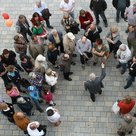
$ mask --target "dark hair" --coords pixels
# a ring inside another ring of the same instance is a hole
[[[50,108],[47,112],[48,117],[49,116],[52,116],[54,113],[55,112],[51,109]]]
[[[9,50],[8,49],[4,49],[2,54],[4,55],[9,53]]]
[[[39,18],[40,16],[36,11],[32,16],[32,18],[34,18],[38,16]]]
[[[19,36],[17,35],[15,35],[14,38],[15,41],[18,41],[19,40]]]
[[[9,84],[6,85],[6,90],[11,90],[13,86],[13,85],[9,83]]]
[[[81,9],[80,12],[80,16],[84,15],[85,14],[85,10]]]
[[[96,38],[96,42],[99,44],[102,44],[103,43],[102,39],[98,38],[97,40]]]
[[[19,20],[25,18],[25,19],[27,18],[23,15],[19,15],[19,19],[18,17]]]
[[[26,57],[26,56],[23,52],[22,55],[21,53],[19,57],[22,62]]]

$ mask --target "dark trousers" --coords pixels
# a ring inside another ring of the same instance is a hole
[[[8,79],[8,78],[7,74],[4,75],[0,77],[3,79],[5,87],[8,83],[12,82]]]
[[[91,98],[94,103],[95,101],[95,94],[91,93],[90,94],[90,98]]]
[[[120,19],[119,18],[121,12],[121,17],[124,18],[124,15],[125,9],[117,9],[116,15],[116,19]]]
[[[130,87],[135,80],[135,76],[128,75],[130,76],[127,78],[127,82],[126,86],[127,88]]]
[[[110,54],[112,51],[115,55],[116,54],[119,47],[118,48],[115,44],[109,43]]]
[[[52,85],[50,89],[53,94],[55,91],[55,85],[53,87]]]
[[[119,61],[119,66],[122,67],[122,68],[125,72],[127,68],[127,63],[120,63]]]
[[[42,109],[40,105],[39,100],[33,99],[32,99],[35,104],[36,108],[38,111],[42,111]]]
[[[80,58],[81,64],[85,64],[86,61],[88,61],[87,57],[86,59],[84,55],[80,55]],[[85,52],[89,59],[91,57],[92,55],[92,54],[88,52]]]
[[[67,79],[69,78],[69,71],[68,73],[64,73],[63,71],[64,78]]]
[[[16,61],[15,61],[13,65],[20,71],[24,71]]]
[[[64,53],[64,49],[63,44],[61,41],[58,45],[57,43],[56,46],[57,49],[60,48],[60,52],[63,53]]]
[[[27,33],[21,33],[27,42],[29,42],[28,37],[27,39],[27,34],[30,36],[32,36],[32,31],[31,33],[30,29],[28,29]]]
[[[103,20],[104,23],[107,23],[107,19],[105,15],[104,11],[94,11],[94,14],[96,19],[96,23],[99,23],[100,22],[99,18],[99,14]]]

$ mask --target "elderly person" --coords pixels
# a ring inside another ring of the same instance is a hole
[[[64,53],[63,40],[63,36],[62,32],[58,31],[55,29],[54,28],[51,32],[51,33],[48,38],[50,42],[54,44],[57,49],[59,50],[60,47],[60,52],[63,53]]]
[[[36,71],[42,73],[44,75],[46,70],[48,67],[46,59],[47,58],[42,55],[40,53],[36,58],[34,67],[34,71]]]
[[[28,118],[21,112],[16,112],[13,116],[15,123],[23,132],[24,130],[25,135],[27,132],[27,127],[30,122],[29,118]]]
[[[120,33],[119,35],[118,28],[115,26],[113,26],[109,29],[111,30],[107,33],[106,38],[107,41],[109,45],[110,53],[113,52],[114,52],[114,56],[116,59],[116,53],[118,49],[121,44],[120,37]]]
[[[85,82],[84,81],[84,85],[86,92],[88,90],[90,94],[90,97],[94,103],[95,101],[95,94],[99,93],[100,95],[102,93],[102,89],[101,89],[103,86],[102,81],[106,75],[105,68],[105,66],[102,62],[101,66],[102,70],[101,75],[100,77],[95,77],[97,76],[93,73],[90,74],[90,79]]]
[[[69,14],[65,13],[63,16],[62,21],[61,19],[61,24],[62,24],[66,32],[66,33],[71,32],[74,34],[75,34],[79,33],[77,32],[81,30],[79,30],[79,25]]]
[[[27,52],[27,43],[23,36],[20,34],[16,35],[14,37],[14,48],[16,52],[16,53],[21,54],[23,53],[24,54],[28,53]]]
[[[105,15],[105,11],[107,8],[107,4],[105,0],[91,0],[90,3],[90,8],[94,13],[96,20],[96,25],[99,25],[100,21],[99,19],[99,15],[100,15],[104,23],[105,27],[108,27],[108,24],[107,19]]]
[[[34,10],[36,12],[41,16],[43,17],[46,22],[47,27],[53,29],[53,28],[50,24],[49,17],[50,19],[51,13],[49,11],[49,9],[48,9],[46,4],[43,2],[40,1],[42,0],[37,0],[35,5]]]
[[[132,134],[134,127],[135,129],[136,123],[136,118],[135,117],[131,117],[133,116],[129,114],[125,114],[121,121],[119,123],[119,127],[117,133],[119,136],[125,136],[127,134]]]
[[[46,134],[46,125],[42,125],[38,122],[36,121],[32,121],[34,122],[30,122],[27,127],[27,134],[30,136],[45,136]]]
[[[93,21],[93,18],[91,14],[89,13],[91,12],[86,11],[82,9],[81,9],[79,13],[79,19],[82,30],[83,29],[86,31],[89,26]]]
[[[50,106],[50,108],[49,106],[46,110],[47,118],[49,121],[50,122],[54,124],[54,126],[59,126],[61,122],[60,119],[60,115],[57,109],[54,108]]]
[[[100,38],[100,33],[102,32],[102,28],[100,26],[96,26],[96,25],[92,23],[91,25],[90,23],[90,25],[86,32],[85,31],[85,35],[91,42],[93,45],[95,43],[96,39]]]
[[[72,79],[68,76],[74,73],[70,71],[71,69],[71,62],[70,58],[68,54],[65,54],[61,57],[60,62],[60,68],[63,73],[64,78],[69,81],[72,81]]]
[[[122,67],[121,74],[124,74],[127,68],[127,64],[129,60],[130,61],[132,57],[132,54],[130,50],[127,45],[123,44],[122,43],[119,47],[118,51],[117,52],[117,59],[119,63],[117,63],[119,64],[115,67],[118,68]]]
[[[118,105],[118,106],[120,109],[119,113],[123,115],[128,113],[133,109],[135,104],[135,100],[128,95],[124,97],[126,98],[125,99],[119,100]]]
[[[75,65],[75,61],[74,63],[72,60],[73,53],[75,49],[75,36],[70,32],[66,34],[65,34],[63,38],[64,52],[67,54],[69,54],[69,60],[71,60],[71,64]]]
[[[92,56],[91,49],[92,51],[92,45],[89,39],[88,39],[84,36],[82,36],[76,43],[76,47],[80,55],[80,60],[83,68],[84,66],[85,68],[85,63],[88,63],[88,59]]]
[[[118,23],[119,22],[120,14],[121,12],[121,17],[124,19],[125,18],[124,15],[126,7],[129,7],[130,5],[130,0],[112,0],[112,3],[116,10],[116,22]]]
[[[29,42],[28,37],[27,39],[27,34],[30,36],[32,36],[32,33],[29,28],[30,26],[25,16],[23,15],[19,15],[18,20],[16,24],[16,27],[17,33],[22,34],[26,41]]]
[[[34,35],[31,37],[32,41],[30,43],[29,48],[29,52],[33,59],[35,60],[38,55],[41,54],[43,55],[44,54],[44,50],[45,50],[42,44],[39,43],[38,40],[37,36]]]
[[[97,39],[92,50],[93,57],[94,61],[93,63],[94,67],[98,62],[99,57],[101,60],[101,64],[102,62],[105,63],[106,62],[108,55],[108,51],[106,46],[104,46],[102,39]]]
[[[66,13],[68,13],[74,20],[74,10],[75,4],[75,0],[61,0],[60,6],[60,10]]]
[[[135,80],[136,74],[136,57],[135,55],[131,61],[130,60],[129,67],[129,75],[127,79],[127,83],[124,87],[124,89],[126,89],[130,87]]]

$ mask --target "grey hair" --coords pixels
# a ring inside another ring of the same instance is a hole
[[[90,80],[95,80],[96,76],[94,73],[91,73],[89,76]]]
[[[126,50],[126,45],[124,44],[122,44],[118,47],[124,50]]]
[[[52,29],[51,32],[52,35],[55,31],[56,32],[58,31],[56,29]]]

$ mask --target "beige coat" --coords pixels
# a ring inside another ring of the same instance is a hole
[[[38,55],[41,54],[43,55],[44,53],[44,47],[43,46],[33,42],[31,42],[29,46],[29,52],[33,59],[35,60]]]
[[[136,125],[136,118],[134,117],[132,117],[132,122],[130,122],[130,123],[123,119],[119,124],[119,130],[118,128],[119,131],[127,133],[133,130]]]
[[[68,38],[67,34],[65,34],[63,39],[64,51],[65,53],[69,54],[73,54],[73,53],[75,49],[75,41],[73,39],[73,41]]]

